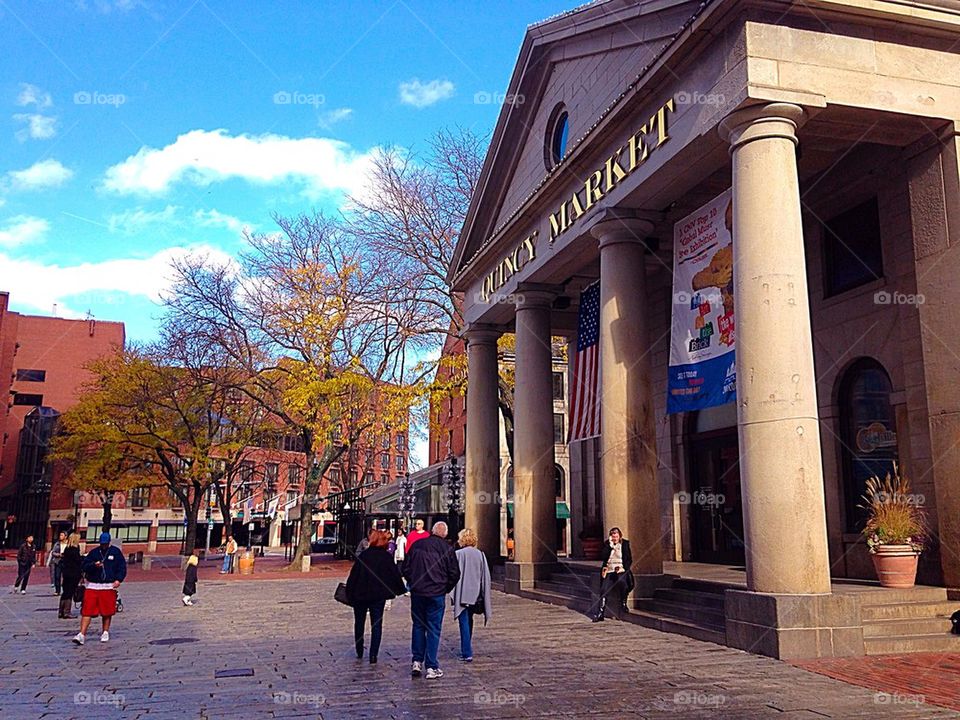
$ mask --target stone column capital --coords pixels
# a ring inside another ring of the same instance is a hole
[[[516,293],[516,311],[519,312],[523,310],[535,309],[539,308],[550,309],[553,302],[560,293],[558,288],[554,286],[535,283],[522,283],[517,286]]]
[[[502,332],[493,326],[482,324],[470,324],[465,327],[462,333],[468,344],[473,346],[488,345],[496,346],[498,340]]]
[[[725,117],[718,126],[721,137],[731,143],[731,152],[743,145],[754,140],[778,138],[790,140],[796,145],[798,141],[796,134],[797,129],[803,125],[808,118],[806,111],[800,106],[789,103],[776,102],[751,106],[734,111]]]
[[[645,240],[652,233],[656,222],[661,218],[659,213],[647,211],[617,208],[613,208],[606,211],[590,230],[591,235],[599,240],[599,248],[619,243],[636,243],[646,246]]]

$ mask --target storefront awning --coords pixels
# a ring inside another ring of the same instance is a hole
[[[556,519],[569,519],[571,516],[569,507],[566,502],[556,501]],[[508,502],[507,507],[508,515],[513,518],[513,502]]]

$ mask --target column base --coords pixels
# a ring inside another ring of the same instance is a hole
[[[863,630],[861,624],[859,599],[847,594],[773,594],[728,589],[725,594],[726,636],[728,645],[748,652],[785,660],[807,658],[863,656],[864,652]]]
[[[557,567],[557,563],[547,562],[536,563],[522,562],[508,562],[504,564],[505,568],[504,589],[506,593],[519,595],[521,590],[529,590],[534,588],[535,581],[548,579]]]

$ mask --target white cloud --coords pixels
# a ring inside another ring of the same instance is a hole
[[[193,216],[194,221],[201,227],[223,227],[239,234],[246,229],[253,229],[252,223],[246,223],[235,217],[227,214],[222,213],[215,209],[208,210],[197,210]]]
[[[318,124],[322,127],[329,128],[335,124],[341,122],[350,118],[353,113],[353,109],[344,107],[324,112],[319,115]]]
[[[107,190],[127,194],[143,194],[162,193],[178,182],[189,182],[202,186],[232,178],[238,178],[257,183],[296,182],[301,184],[306,195],[316,197],[326,191],[343,191],[354,193],[362,191],[371,161],[370,153],[357,153],[345,142],[324,138],[292,138],[275,134],[230,136],[223,128],[214,131],[194,130],[180,136],[172,143],[160,149],[143,147],[136,154],[107,169],[104,186]]]
[[[162,210],[153,211],[140,208],[112,214],[107,219],[107,226],[111,232],[118,232],[131,233],[141,230],[146,226],[161,223],[173,224],[177,223],[176,217],[179,207],[172,205],[168,205]]]
[[[451,81],[436,79],[425,84],[416,78],[409,81],[401,82],[399,86],[399,93],[401,102],[419,108],[430,106],[453,95],[455,87]]]
[[[47,159],[36,163],[28,168],[21,170],[7,172],[7,178],[14,190],[36,190],[54,187],[58,187],[68,180],[73,176],[74,172],[55,159]]]
[[[21,83],[19,92],[15,102],[19,106],[24,107],[29,105],[33,105],[40,109],[52,106],[52,97],[49,92],[45,91],[34,85],[27,83]]]
[[[56,136],[56,118],[39,114],[32,114],[18,113],[13,115],[13,120],[23,123],[27,126],[14,133],[17,140],[22,142],[29,138],[36,139],[48,139]]]
[[[68,266],[41,263],[33,260],[13,259],[0,252],[0,277],[4,278],[4,287],[18,303],[47,313],[56,302],[59,314],[65,316],[79,316],[80,312],[69,305],[68,299],[79,294],[94,292],[117,292],[158,302],[161,296],[172,284],[171,261],[193,255],[205,255],[218,262],[234,262],[230,256],[215,248],[203,244],[189,247],[172,247],[162,250],[147,258],[114,259]]]
[[[49,223],[45,219],[24,215],[19,215],[11,218],[0,231],[0,247],[11,248],[42,241],[43,237],[49,229]],[[4,277],[4,285],[8,284],[9,277],[0,272],[0,277]],[[36,282],[37,277],[31,279]]]

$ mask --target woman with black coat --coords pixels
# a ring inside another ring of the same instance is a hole
[[[631,570],[632,564],[632,556],[629,541],[623,538],[619,528],[615,527],[609,531],[608,541],[602,546],[601,585],[601,593],[598,607],[592,619],[594,623],[603,621],[608,598],[615,600],[618,613],[627,612],[626,599],[629,592],[633,589],[634,581]]]
[[[386,550],[389,540],[388,533],[374,529],[368,536],[369,547],[359,554],[352,568],[346,584],[347,595],[354,612],[355,621],[354,630],[357,657],[362,659],[364,650],[363,642],[366,617],[369,612],[371,622],[371,633],[369,661],[372,665],[376,663],[382,636],[382,625],[385,602],[407,591],[399,569],[390,553]]]
[[[68,538],[60,560],[61,586],[61,595],[58,618],[71,619],[71,607],[74,600],[74,595],[82,574],[82,557],[80,553],[80,536],[76,533],[71,533]]]

